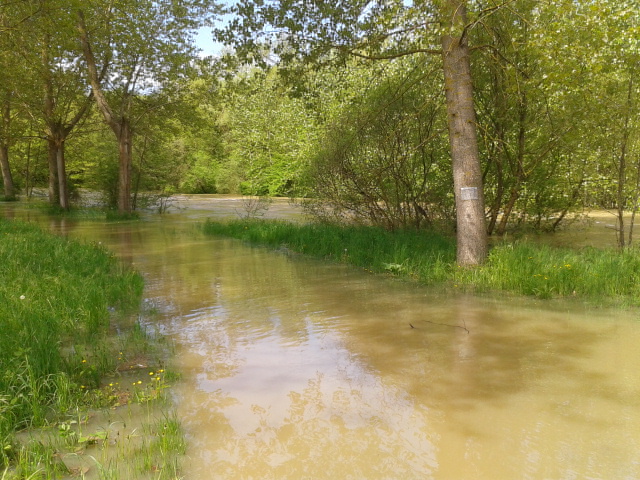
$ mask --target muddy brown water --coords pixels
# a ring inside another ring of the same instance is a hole
[[[638,311],[594,310],[569,303],[437,293],[413,284],[369,274],[358,269],[249,246],[235,240],[205,236],[196,228],[206,217],[235,215],[239,201],[223,197],[180,198],[180,209],[164,216],[147,216],[140,222],[109,223],[88,221],[50,220],[50,226],[71,236],[104,243],[146,276],[145,303],[160,314],[147,318],[147,327],[169,337],[177,345],[173,368],[182,373],[182,381],[173,387],[174,400],[190,446],[184,463],[186,480],[230,479],[640,479],[640,319]],[[276,202],[269,211],[272,216],[298,216],[297,210],[283,202]],[[611,230],[605,234],[614,243]]]

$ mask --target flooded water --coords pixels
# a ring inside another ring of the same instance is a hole
[[[187,480],[232,479],[488,479],[640,479],[640,319],[637,311],[589,310],[574,304],[505,298],[501,300],[435,292],[413,284],[372,275],[357,269],[253,247],[234,240],[203,236],[196,225],[208,216],[233,214],[237,207],[228,199],[189,207],[185,198],[180,212],[127,223],[53,221],[52,227],[73,236],[103,242],[146,276],[145,302],[159,312],[147,325],[174,340],[177,349],[172,367],[182,373],[182,382],[173,388],[177,410],[189,443],[184,475]],[[296,214],[283,202],[270,211],[281,215]]]

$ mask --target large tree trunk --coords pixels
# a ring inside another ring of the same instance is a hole
[[[11,200],[15,199],[15,188],[9,162],[9,141],[8,141],[10,121],[10,103],[7,99],[4,103],[2,111],[2,124],[4,135],[7,137],[2,139],[2,143],[0,145],[0,169],[2,173],[4,193],[4,198],[7,200]]]
[[[57,172],[57,148],[55,140],[51,137],[47,137],[48,151],[48,165],[49,169],[48,192],[48,197],[50,205],[54,206],[59,204],[59,196]]]
[[[49,191],[49,201],[51,205],[57,205],[64,210],[70,209],[69,199],[68,182],[66,172],[66,164],[64,152],[65,142],[67,135],[67,131],[60,121],[48,126],[47,132],[49,175],[49,181],[48,185]]]
[[[466,19],[465,1],[457,0],[446,0],[441,5],[441,14],[444,33],[442,37],[443,63],[449,134],[453,171],[456,206],[457,230],[457,263],[462,266],[474,266],[484,263],[488,253],[487,235],[485,217],[482,178],[476,131],[476,121],[473,100],[473,91],[470,67],[469,50],[465,33]]]
[[[9,163],[9,149],[8,145],[3,143],[0,147],[0,168],[2,172],[3,183],[4,191],[4,199],[9,200],[15,199],[15,190],[13,180]]]
[[[59,202],[60,207],[64,210],[69,210],[69,195],[64,152],[65,143],[63,139],[59,143],[56,154],[56,167],[58,180]]]

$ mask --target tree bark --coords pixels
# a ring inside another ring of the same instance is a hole
[[[4,198],[7,200],[11,200],[15,199],[15,188],[9,162],[9,130],[11,118],[10,113],[10,102],[7,97],[3,105],[2,112],[2,129],[4,133],[2,137],[2,142],[0,145],[0,169],[2,173],[4,193]]]
[[[449,135],[454,181],[457,227],[457,263],[461,266],[473,266],[480,265],[486,260],[488,249],[481,167],[478,147],[469,52],[466,36],[466,16],[465,1],[457,0],[444,0],[440,6],[441,19],[444,32],[442,39],[443,68],[444,74]]]
[[[15,200],[15,189],[9,162],[9,148],[7,144],[3,143],[0,147],[0,166],[2,173],[4,193],[4,200]]]
[[[70,209],[68,183],[66,172],[66,162],[64,153],[65,145],[65,141],[71,128],[65,128],[60,121],[50,120],[47,129],[48,156],[49,170],[49,200],[51,205],[57,205],[64,210]]]
[[[60,207],[64,210],[70,209],[69,200],[68,182],[67,180],[65,160],[64,151],[65,143],[63,138],[57,146],[56,157],[56,167],[58,180],[59,202]]]
[[[49,136],[47,137],[48,153],[48,165],[49,169],[48,192],[48,197],[50,205],[59,205],[59,199],[57,161],[57,149],[55,140]]]

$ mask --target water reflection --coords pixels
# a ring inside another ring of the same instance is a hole
[[[205,238],[192,228],[190,213],[119,224],[87,223],[54,227],[92,241],[102,241],[145,274],[147,303],[160,313],[145,320],[176,342],[176,366],[183,374],[183,381],[175,387],[176,403],[190,443],[186,479],[234,478],[268,478],[448,479],[640,478],[640,349],[640,329],[636,312],[590,311],[580,305],[438,294],[411,284],[372,276],[351,268],[279,254],[230,240]]]
[[[201,329],[213,326],[218,333],[214,349],[188,349],[192,354],[180,355],[181,370],[186,374],[190,390],[182,392],[178,403],[187,429],[199,433],[193,437],[194,450],[201,456],[192,466],[194,478],[249,478],[349,478],[371,478],[431,471],[435,467],[434,450],[422,415],[416,415],[416,406],[408,394],[400,389],[384,386],[378,372],[370,372],[370,367],[353,356],[344,346],[341,337],[323,328],[316,328],[314,319],[307,317],[303,320],[300,338],[275,334],[279,321],[274,317],[275,327],[269,335],[261,327],[250,331],[239,321],[243,334],[228,332],[239,326],[224,315],[205,316],[194,320],[199,326],[191,326],[188,343],[203,345]],[[372,460],[383,453],[387,456],[384,467]],[[212,453],[207,445],[217,445]]]

